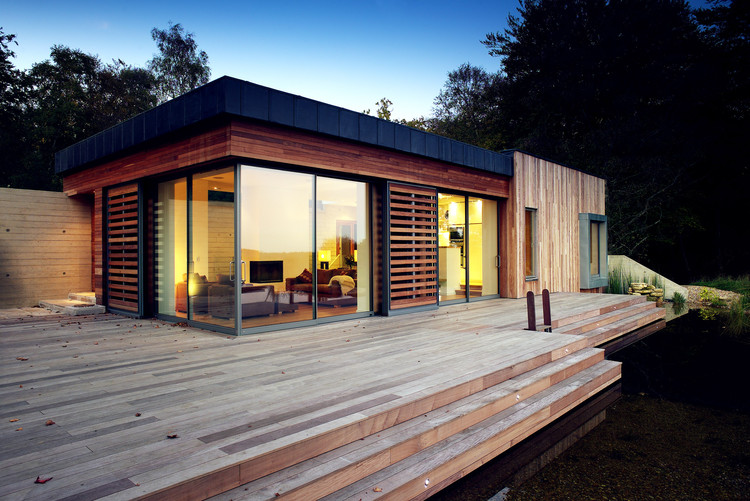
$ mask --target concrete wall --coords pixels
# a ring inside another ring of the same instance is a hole
[[[54,299],[67,298],[69,292],[91,291],[91,212],[92,200],[75,197],[71,198],[60,192],[0,188],[0,308],[7,308],[38,305],[40,299]]]
[[[661,275],[628,257],[623,255],[608,255],[610,272],[615,272],[620,269],[624,276],[629,276],[636,280],[650,283],[652,277],[657,277],[664,285],[664,298],[669,300],[673,299],[674,293],[679,292],[686,300],[688,296],[687,289]]]

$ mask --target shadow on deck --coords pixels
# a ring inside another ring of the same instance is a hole
[[[377,317],[239,338],[228,337],[153,320],[134,320],[113,315],[71,318],[54,316],[0,322],[0,344],[5,360],[0,375],[0,411],[3,448],[0,458],[0,497],[14,499],[204,499],[317,499],[424,499],[609,389],[620,379],[620,364],[605,359],[605,349],[616,349],[627,337],[662,327],[664,313],[640,297],[561,293],[552,295],[553,333],[525,331],[525,301],[501,299],[443,307],[436,311],[385,318]],[[45,484],[34,484],[37,476],[54,478]]]

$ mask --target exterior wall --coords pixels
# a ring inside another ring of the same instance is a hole
[[[0,308],[35,306],[42,299],[66,299],[69,293],[91,291],[92,263],[91,254],[92,200],[67,197],[64,193],[43,191],[0,188],[0,212],[2,219],[0,226]]]
[[[553,292],[576,292],[580,290],[579,213],[605,214],[605,193],[606,183],[603,179],[520,152],[514,152],[514,176],[510,183],[510,196],[505,205],[501,255],[505,262],[501,267],[502,295],[508,297],[523,297],[528,290],[539,293],[545,288]],[[526,282],[524,270],[524,243],[525,239],[524,218],[526,208],[536,209],[537,233],[536,238],[537,280]]]
[[[507,197],[509,193],[509,181],[508,177],[402,153],[285,128],[234,121],[227,125],[220,125],[210,130],[199,132],[192,137],[180,139],[67,175],[64,179],[64,192],[70,195],[92,192],[97,189],[175,171],[183,168],[220,161],[247,161],[258,160],[314,168],[351,175],[358,175],[457,190],[465,190],[479,195]]]

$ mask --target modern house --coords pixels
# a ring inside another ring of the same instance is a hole
[[[60,151],[56,156],[56,171],[63,176],[65,194],[92,201],[92,283],[98,302],[113,311],[138,316],[154,316],[233,334],[312,324],[359,316],[389,315],[496,297],[519,298],[529,291],[599,291],[608,282],[604,179],[518,151],[494,152],[394,123],[232,78],[224,77]]]

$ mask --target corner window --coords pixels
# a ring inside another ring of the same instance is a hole
[[[581,289],[589,289],[608,286],[607,250],[607,219],[604,215],[585,213],[579,215],[579,236]]]
[[[524,232],[524,255],[525,271],[526,281],[537,280],[537,267],[536,250],[537,246],[536,227],[536,209],[527,208],[525,211]]]

